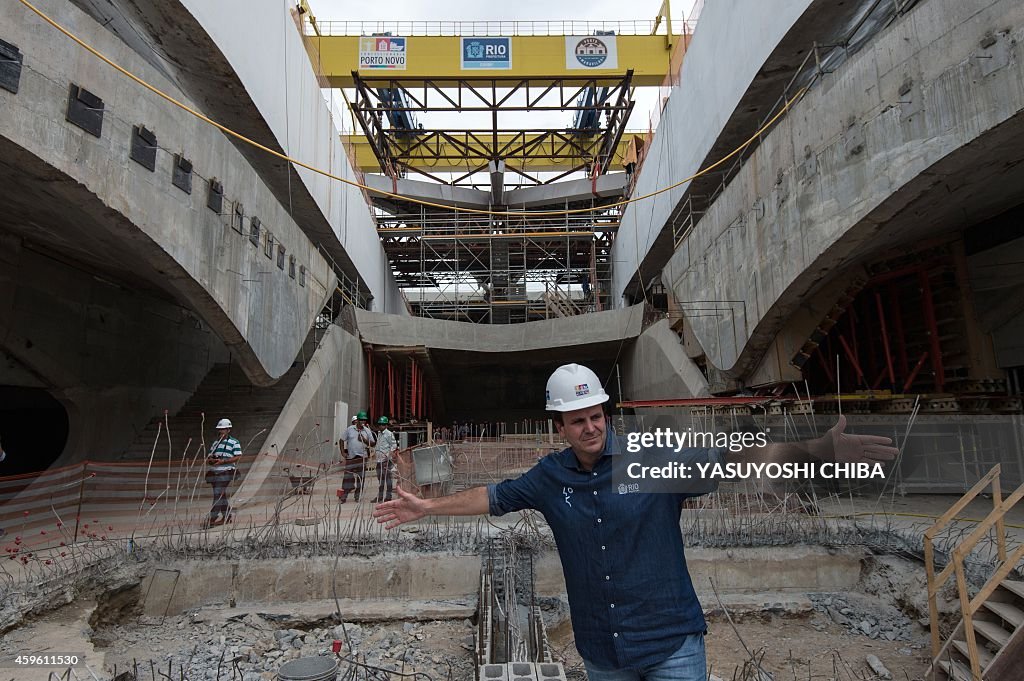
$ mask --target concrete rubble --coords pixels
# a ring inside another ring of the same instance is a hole
[[[474,627],[469,620],[414,622],[358,623],[312,628],[279,628],[277,623],[253,613],[225,619],[204,619],[200,612],[165,619],[143,616],[138,625],[116,625],[96,632],[95,636],[110,642],[106,652],[106,671],[112,674],[116,664],[118,673],[132,669],[133,659],[143,648],[152,652],[163,651],[156,664],[173,679],[208,680],[239,677],[242,681],[271,681],[284,663],[298,658],[332,655],[332,642],[342,641],[341,654],[350,660],[353,650],[358,663],[406,674],[416,672],[421,679],[471,679],[475,669],[472,653]],[[149,658],[135,658],[148,670]]]

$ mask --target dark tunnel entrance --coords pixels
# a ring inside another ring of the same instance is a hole
[[[5,476],[42,471],[50,467],[62,453],[67,441],[69,429],[68,415],[64,407],[44,389],[13,386],[0,386],[0,441],[7,457],[0,465],[0,476]]]

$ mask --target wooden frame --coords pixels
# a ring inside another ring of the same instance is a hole
[[[939,637],[937,594],[948,580],[951,574],[955,574],[963,622],[963,631],[968,650],[973,681],[982,681],[982,674],[973,622],[974,616],[1009,573],[1024,557],[1024,545],[1017,548],[1011,555],[1007,556],[1004,516],[1024,495],[1024,484],[1003,501],[999,476],[1002,468],[997,464],[935,522],[924,534],[924,543],[933,664],[931,670],[932,679],[945,648]],[[933,542],[937,533],[944,529],[973,500],[991,484],[994,509],[978,525],[952,552],[950,561],[939,574],[935,575],[934,550]],[[973,599],[969,595],[963,563],[981,539],[985,537],[994,525],[996,529],[997,555],[1000,566]]]

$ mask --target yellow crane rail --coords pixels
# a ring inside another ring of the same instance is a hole
[[[467,131],[447,133],[443,136],[432,136],[430,140],[420,145],[414,130],[406,144],[409,154],[402,157],[402,161],[411,167],[431,172],[459,172],[486,163],[488,146],[492,142],[490,133],[486,131],[476,133]],[[498,149],[520,149],[519,153],[503,158],[507,163],[521,169],[536,172],[570,170],[586,159],[565,157],[566,145],[557,139],[542,133],[499,133]],[[363,134],[342,135],[342,140],[358,168],[364,172],[382,172],[374,153],[372,147]],[[627,134],[617,145],[611,170],[621,170],[626,153],[633,136]],[[479,148],[480,156],[467,155],[467,150]],[[449,141],[449,137],[454,138],[456,142]]]

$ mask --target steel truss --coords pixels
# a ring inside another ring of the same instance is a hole
[[[385,174],[402,178],[412,171],[442,183],[463,186],[477,174],[488,171],[492,163],[503,162],[505,170],[519,176],[531,184],[549,184],[581,170],[595,177],[608,171],[634,104],[631,85],[632,69],[621,76],[584,79],[527,79],[511,77],[474,80],[422,80],[411,86],[408,79],[366,77],[354,72],[355,96],[351,108]],[[589,113],[589,120],[604,121],[603,126],[574,128],[502,129],[498,124],[499,112],[557,111]],[[395,126],[395,121],[412,121],[416,112],[490,112],[493,126],[487,130],[438,130]],[[441,162],[464,161],[468,171],[452,180],[443,179],[429,169]],[[552,177],[544,177],[530,165],[555,162],[569,163],[569,167]]]

